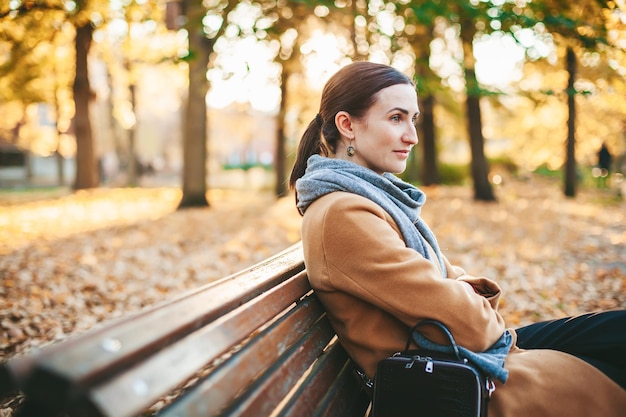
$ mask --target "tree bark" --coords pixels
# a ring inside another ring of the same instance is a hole
[[[74,185],[74,189],[84,189],[97,187],[99,182],[94,143],[89,112],[89,105],[91,97],[91,90],[89,81],[87,60],[92,38],[93,29],[90,22],[86,22],[83,26],[76,26],[76,37],[75,41],[76,55],[76,72],[73,89],[75,107],[74,126],[77,147],[76,154],[76,177]]]
[[[207,115],[206,96],[208,92],[208,81],[206,77],[206,72],[208,67],[210,48],[210,40],[206,38],[203,29],[202,18],[206,12],[201,2],[188,1],[186,6],[188,19],[187,28],[189,40],[189,78],[188,93],[183,130],[183,194],[179,208],[210,205],[206,197],[207,189]]]
[[[57,149],[54,154],[55,158],[57,175],[57,185],[61,187],[65,185],[64,162],[65,159],[58,149]]]
[[[139,182],[140,172],[139,161],[136,149],[137,119],[127,130],[128,146],[128,171],[127,186],[136,187]],[[136,84],[134,78],[132,64],[126,56],[124,65],[129,83],[128,85],[131,107],[136,119]]]
[[[417,156],[417,152],[411,157],[406,177],[410,181],[417,181],[418,177],[423,185],[439,184],[441,181],[439,173],[436,151],[436,133],[434,115],[435,98],[432,86],[433,80],[437,78],[429,66],[430,52],[430,45],[433,39],[433,25],[425,25],[424,29],[408,37],[413,48],[416,58],[414,66],[416,77],[420,115],[417,128],[419,141],[421,149],[421,160]]]
[[[482,122],[479,97],[474,95],[468,95],[466,99],[466,107],[470,142],[471,158],[471,171],[474,187],[474,199],[482,201],[496,201],[488,176],[489,172],[488,163],[484,153],[484,139],[482,133]],[[475,79],[475,75],[473,70],[466,70],[466,80],[473,78]]]
[[[288,191],[286,168],[286,148],[285,125],[285,119],[287,103],[287,85],[290,74],[287,64],[282,66],[281,87],[281,96],[279,112],[277,118],[276,146],[275,153],[275,169],[276,175],[275,194],[278,198],[287,195]]]
[[[59,129],[59,123],[60,107],[57,94],[56,88],[55,86],[54,97],[54,105],[56,117],[55,124],[56,149],[54,153],[55,157],[56,164],[57,178],[57,184],[60,186],[65,186],[64,157],[60,152],[62,132]]]
[[[436,77],[429,64],[430,58],[430,45],[434,38],[433,32],[434,28],[431,23],[425,29],[423,44],[429,47],[421,47],[421,58],[417,61],[419,66],[418,71],[424,83],[424,90],[421,94],[421,107],[422,121],[420,125],[422,140],[423,153],[422,164],[422,183],[425,185],[432,185],[441,183],[437,153],[437,145],[436,128],[434,110],[436,101],[433,89],[429,86]]]
[[[422,121],[420,126],[423,151],[422,168],[422,185],[429,185],[440,184],[441,182],[437,161],[435,130],[434,115],[434,97],[430,94],[421,99],[421,108]]]
[[[577,62],[575,53],[572,47],[568,47],[566,53],[566,63],[568,75],[567,96],[567,102],[569,115],[567,125],[567,132],[566,154],[564,182],[564,194],[568,197],[576,197],[577,180],[575,148],[576,144],[575,133],[575,128],[576,110],[575,99],[576,93],[574,83],[577,70]]]
[[[475,60],[473,54],[473,41],[475,33],[474,23],[470,18],[463,21],[461,32],[464,52],[464,71],[466,86],[466,114],[471,154],[471,173],[473,181],[474,195],[474,200],[485,201],[496,201],[488,176],[489,170],[487,160],[484,153],[484,138],[482,132],[482,119],[480,105],[480,90],[475,71]]]

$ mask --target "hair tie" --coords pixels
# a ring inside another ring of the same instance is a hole
[[[317,123],[320,128],[322,128],[323,124],[323,120],[320,114],[318,113],[315,118]]]

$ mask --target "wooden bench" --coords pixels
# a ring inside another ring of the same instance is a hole
[[[15,357],[3,364],[0,370],[0,395],[19,390],[26,398],[17,416],[148,416],[284,416],[307,417],[312,416],[363,417],[367,412],[369,400],[346,353],[339,344],[320,303],[308,284],[300,243],[250,268],[161,304],[50,346],[37,353]]]

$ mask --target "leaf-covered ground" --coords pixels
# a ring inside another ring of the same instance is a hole
[[[52,195],[32,201],[4,196],[0,201],[0,360],[62,339],[68,336],[235,272],[280,251],[298,240],[300,219],[293,205],[293,195],[276,201],[269,193],[213,190],[209,193],[210,208],[175,210],[181,195],[176,188],[152,188],[148,189],[101,189],[59,196]],[[492,277],[503,286],[502,313],[512,327],[544,319],[555,318],[596,310],[626,308],[626,204],[608,191],[582,190],[576,199],[565,199],[557,183],[533,179],[509,182],[496,189],[499,203],[474,202],[469,187],[430,187],[425,189],[429,197],[422,215],[437,235],[442,249],[451,261],[474,275]],[[0,417],[10,416],[17,400],[9,398],[0,402]]]

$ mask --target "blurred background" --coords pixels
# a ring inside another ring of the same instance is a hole
[[[605,1],[517,0],[386,1],[378,0],[297,1],[145,0],[1,0],[0,5],[0,187],[6,190],[28,187],[68,187],[72,189],[161,185],[182,187],[181,207],[208,205],[208,188],[270,189],[277,197],[287,194],[286,181],[300,135],[317,112],[321,88],[331,74],[354,59],[391,64],[416,79],[420,104],[419,144],[404,178],[417,184],[472,184],[473,199],[489,201],[498,199],[493,187],[513,177],[522,179],[538,173],[559,178],[565,196],[574,197],[580,187],[605,187],[621,197],[626,161],[626,8],[624,0]]]

